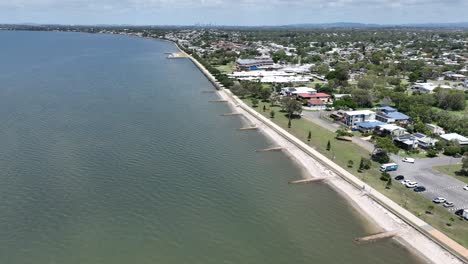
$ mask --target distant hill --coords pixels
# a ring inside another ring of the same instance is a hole
[[[320,29],[335,28],[352,28],[357,29],[376,28],[380,28],[393,27],[391,28],[400,27],[427,28],[453,28],[468,29],[468,22],[446,23],[431,23],[399,24],[368,24],[364,23],[344,22],[337,22],[335,23],[324,23],[312,24],[314,23],[306,24],[298,24],[284,25],[279,27],[294,28],[316,28]]]

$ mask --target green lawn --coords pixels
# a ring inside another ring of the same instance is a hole
[[[436,206],[432,214],[426,214],[427,207],[434,204],[431,201],[418,194],[399,183],[394,181],[392,185],[391,189],[385,189],[385,183],[379,179],[380,173],[378,170],[379,164],[373,161],[371,169],[360,173],[357,171],[361,157],[369,158],[370,152],[351,142],[342,141],[335,139],[335,134],[325,129],[320,126],[301,118],[292,120],[292,128],[287,128],[288,120],[285,113],[280,112],[280,107],[270,107],[269,103],[261,102],[255,110],[267,117],[270,117],[270,111],[274,110],[276,114],[272,120],[277,124],[308,144],[318,151],[334,161],[336,163],[379,191],[387,196],[394,201],[433,226],[464,246],[468,248],[468,221],[461,221],[452,214],[440,206]],[[453,216],[456,220],[452,227],[446,225]],[[308,131],[312,132],[311,142],[307,142]],[[352,168],[347,167],[348,160],[352,160],[354,164]],[[326,147],[328,140],[331,144],[331,150],[327,152]],[[243,100],[249,105],[252,105],[250,99]],[[263,112],[264,104],[267,109]]]
[[[453,116],[461,118],[464,117],[468,116],[468,100],[466,100],[466,105],[467,105],[464,110],[456,111],[450,111],[441,109],[436,107],[432,107],[434,110],[439,111],[445,111],[449,114]]]
[[[449,175],[455,178],[468,184],[468,176],[463,176],[459,175],[458,176],[456,172],[460,171],[462,165],[460,164],[455,164],[451,165],[446,165],[438,166],[434,166],[433,169],[442,173],[445,174]]]
[[[219,65],[213,66],[217,69],[223,73],[228,74],[232,74],[235,67],[235,62],[231,62],[226,65]]]

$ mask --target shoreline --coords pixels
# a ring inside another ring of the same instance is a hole
[[[303,172],[303,178],[309,178],[322,177],[326,175],[326,183],[350,203],[353,208],[366,220],[377,228],[384,231],[391,231],[398,230],[399,234],[395,240],[419,257],[426,261],[433,263],[464,263],[464,260],[449,250],[447,245],[443,245],[429,234],[415,227],[416,224],[421,229],[427,226],[429,230],[434,229],[418,218],[412,220],[416,222],[408,223],[410,219],[404,219],[391,209],[401,209],[404,217],[416,217],[387,198],[379,201],[376,196],[384,196],[352,175],[355,179],[349,178],[338,169],[330,168],[327,160],[318,160],[322,155],[317,152],[313,156],[302,149],[279,133],[275,128],[276,124],[268,124],[269,120],[257,113],[220,84],[203,65],[181,49],[176,42],[165,40],[171,42],[190,59],[216,88],[218,96],[227,101],[230,108],[240,113],[246,121],[257,126],[260,132],[279,146],[283,147],[287,156],[295,161]],[[463,253],[463,249],[451,247],[453,251],[462,251],[458,253],[466,258]],[[364,191],[356,186],[365,186]],[[381,203],[387,202],[391,205]]]

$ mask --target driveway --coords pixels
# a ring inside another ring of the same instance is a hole
[[[432,169],[433,166],[441,165],[456,164],[461,162],[461,158],[443,157],[417,159],[414,164],[406,163],[401,161],[402,157],[399,158],[393,154],[392,158],[396,161],[399,166],[398,171],[389,173],[393,176],[400,175],[404,175],[406,180],[407,179],[418,182],[418,184],[426,187],[426,191],[421,193],[420,194],[431,200],[435,197],[441,196],[454,203],[456,205],[452,208],[448,209],[452,211],[459,209],[464,209],[468,208],[468,191],[463,190],[463,186],[467,185],[463,182],[450,176],[440,173]]]
[[[341,126],[340,124],[331,122],[323,119],[320,117],[330,112],[323,112],[314,111],[316,112],[308,111],[303,111],[302,113],[302,117],[328,130],[332,132],[336,132]],[[373,144],[358,137],[353,137],[351,141],[372,153],[374,150],[374,146]]]

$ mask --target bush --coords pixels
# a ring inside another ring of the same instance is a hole
[[[453,156],[457,154],[460,154],[461,152],[461,148],[459,146],[453,145],[454,146],[449,146],[444,149],[444,154],[448,156]]]
[[[390,159],[386,151],[382,150],[377,150],[372,156],[372,160],[373,160],[382,164],[384,163],[388,163],[390,160]]]
[[[437,157],[438,153],[435,149],[431,149],[427,150],[426,156],[431,158],[436,157]]]
[[[387,181],[387,183],[390,178],[390,174],[387,172],[382,172],[380,179],[380,180],[385,181]]]

